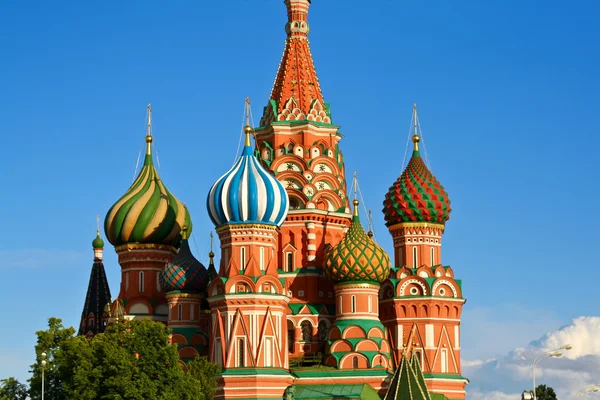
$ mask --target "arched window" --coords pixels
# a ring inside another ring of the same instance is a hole
[[[237,367],[245,367],[245,346],[244,339],[238,339],[237,348],[238,352],[237,356]]]
[[[414,248],[413,246],[413,267],[416,268],[418,267],[417,248],[416,245]]]
[[[264,270],[264,247],[261,246],[259,250],[259,262],[260,270]]]
[[[432,246],[430,249],[431,266],[437,265],[435,263],[435,258],[434,249]]]
[[[327,333],[328,329],[327,324],[324,320],[320,320],[318,324],[318,339],[320,342],[324,342],[327,338]]]
[[[145,272],[141,271],[139,273],[139,292],[142,293],[144,292],[144,273]]]
[[[356,297],[353,295],[351,298],[352,313],[355,313],[356,311]]]
[[[246,262],[246,251],[245,247],[241,247],[240,250],[240,268],[241,270],[245,270]]]
[[[291,252],[287,252],[286,255],[286,272],[292,272],[293,270],[293,253]]]
[[[311,342],[312,340],[312,326],[310,322],[306,320],[301,323],[302,340],[307,342]]]
[[[358,369],[358,357],[356,356],[354,356],[352,361],[353,369]]]

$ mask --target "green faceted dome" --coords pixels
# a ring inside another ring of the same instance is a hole
[[[381,283],[388,277],[390,270],[390,259],[386,252],[372,240],[370,236],[364,230],[358,216],[358,201],[354,199],[354,215],[350,228],[341,242],[328,251],[326,258],[324,272],[327,277],[335,282],[370,282]]]
[[[92,245],[94,249],[103,249],[104,245],[104,241],[103,240],[100,236],[100,233],[98,229],[96,238],[92,241]]]
[[[104,225],[107,238],[113,246],[136,243],[163,244],[177,247],[181,239],[180,233],[183,226],[187,226],[190,234],[192,230],[192,222],[187,208],[168,190],[160,179],[153,164],[151,149],[152,136],[148,135],[146,139],[147,147],[144,165],[135,181],[123,196],[111,207],[106,216]]]

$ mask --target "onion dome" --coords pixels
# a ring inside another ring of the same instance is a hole
[[[153,139],[151,135],[151,110],[149,105],[148,132],[146,139],[146,152],[144,164],[137,178],[124,195],[111,207],[105,218],[105,230],[107,238],[112,245],[117,246],[125,244],[138,243],[161,244],[175,246],[179,244],[181,228],[186,224],[191,233],[192,225],[190,216],[186,207],[168,190],[160,179],[153,164],[151,146]]]
[[[372,239],[364,230],[360,221],[358,213],[358,201],[354,199],[354,214],[351,225],[345,236],[341,242],[327,252],[324,270],[326,276],[330,279],[336,282],[349,282],[364,281],[380,283],[384,281],[388,276],[390,271],[390,260],[388,254],[378,245]]]
[[[207,200],[207,206],[211,220],[217,227],[229,224],[242,224],[251,223],[280,226],[282,225],[286,217],[289,205],[289,198],[282,184],[269,173],[254,156],[251,146],[250,136],[252,129],[248,124],[245,128],[245,145],[241,156],[229,171],[216,181],[210,190]]]
[[[94,249],[103,249],[104,245],[104,241],[103,240],[100,236],[100,232],[98,229],[96,238],[92,241],[92,245]]]
[[[208,273],[205,267],[195,258],[191,252],[188,241],[188,230],[185,225],[182,230],[182,235],[181,246],[178,253],[171,262],[167,263],[159,275],[159,281],[163,289],[167,292],[176,291],[192,291],[201,292],[205,290],[208,282]]]
[[[416,131],[416,121],[415,123],[415,133],[413,137],[414,149],[412,156],[405,170],[391,187],[385,197],[383,211],[387,227],[400,223],[411,222],[429,222],[443,225],[449,218],[451,210],[449,198],[442,185],[428,169],[420,155],[418,144],[420,139]],[[416,118],[416,105],[415,107],[415,122]]]

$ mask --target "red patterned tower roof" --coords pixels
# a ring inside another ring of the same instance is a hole
[[[288,16],[286,27],[287,38],[285,48],[270,98],[269,104],[266,108],[261,123],[261,127],[273,121],[306,120],[327,123],[332,123],[324,101],[309,46],[308,38],[309,28],[307,17],[310,0],[285,0]]]
[[[420,139],[416,131],[416,105],[415,108],[415,133],[413,137],[414,149],[412,156],[406,168],[402,174],[390,188],[385,198],[383,211],[387,226],[405,222],[428,222],[440,224],[444,224],[449,218],[451,210],[449,198],[442,185],[428,169],[420,155],[418,144]]]

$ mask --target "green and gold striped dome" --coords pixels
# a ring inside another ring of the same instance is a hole
[[[169,245],[177,247],[181,239],[181,230],[183,226],[188,226],[188,233],[191,233],[192,224],[188,209],[168,190],[160,179],[153,164],[151,148],[152,138],[149,130],[146,140],[147,145],[144,164],[137,178],[128,190],[111,208],[108,212],[105,219],[105,232],[108,240],[114,247],[126,244],[140,243]]]
[[[356,282],[361,281],[381,283],[388,277],[390,270],[390,260],[388,254],[364,231],[358,215],[358,201],[354,199],[354,215],[350,228],[341,242],[329,250],[326,256],[326,260],[324,270],[325,275],[334,282]]]

